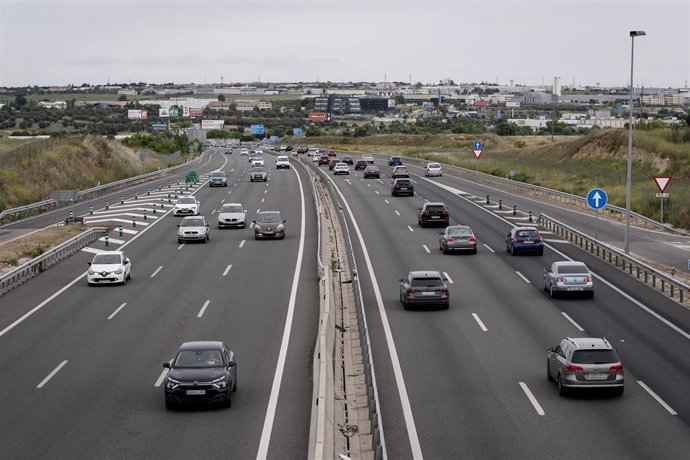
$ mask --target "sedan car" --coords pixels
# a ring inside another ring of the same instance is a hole
[[[179,405],[186,403],[218,403],[231,407],[231,393],[237,391],[237,366],[233,352],[229,350],[223,342],[215,341],[184,342],[179,348],[176,357],[162,365],[169,370],[165,379],[164,392],[166,409],[173,409]]]
[[[206,243],[210,240],[209,226],[206,220],[203,216],[191,216],[183,218],[183,219],[178,226],[177,238],[178,244],[189,241],[201,241]]]
[[[246,212],[241,203],[224,203],[218,213],[217,220],[218,218],[218,228],[237,227],[246,228],[246,220],[245,222]]]
[[[621,396],[624,391],[624,368],[614,348],[605,338],[566,338],[554,347],[547,349],[547,380],[557,382],[559,395],[565,395],[569,389],[581,388],[609,389],[616,395]]]
[[[318,161],[318,165],[320,166],[325,165],[329,165],[330,167],[330,161],[331,163],[330,157],[326,156],[320,156]]]
[[[544,291],[548,291],[552,298],[561,293],[583,294],[591,299],[594,295],[593,278],[585,263],[574,261],[559,261],[554,263],[543,271]]]
[[[445,231],[440,233],[439,240],[439,249],[445,254],[455,251],[467,251],[473,254],[477,254],[477,240],[470,226],[460,225],[446,227]]]
[[[380,171],[377,165],[367,165],[363,174],[364,179],[365,178],[380,178]]]
[[[419,208],[418,217],[418,224],[423,227],[433,224],[447,226],[449,225],[449,211],[443,202],[426,202]]]
[[[268,174],[265,168],[263,167],[258,166],[256,167],[252,167],[249,173],[250,177],[250,182],[259,181],[267,181]]]
[[[367,161],[363,160],[358,160],[355,164],[355,170],[365,170],[368,164]]]
[[[544,246],[542,237],[538,230],[534,227],[515,227],[506,235],[506,251],[509,252],[513,255],[515,255],[519,252],[533,252],[540,256],[543,255]]]
[[[343,157],[341,161],[349,165],[354,165],[354,163],[353,158],[345,156],[347,157]]]
[[[334,175],[342,174],[346,174],[349,175],[349,165],[343,162],[341,162],[334,165],[333,171]]]
[[[290,164],[289,159],[287,156],[278,156],[275,161],[276,167],[276,169],[288,169],[290,168]]]
[[[219,186],[223,187],[227,187],[227,177],[224,171],[212,171],[209,176],[209,187]]]
[[[200,202],[193,196],[181,196],[175,204],[173,210],[173,216],[181,216],[198,215],[200,211]]]
[[[373,155],[369,154],[366,154],[362,155],[362,160],[366,161],[367,163],[372,164],[374,163],[374,160]]]
[[[425,176],[433,177],[434,176],[442,176],[442,168],[440,164],[438,163],[428,163],[426,166],[425,172]]]
[[[255,239],[275,238],[284,239],[285,235],[285,226],[286,220],[283,219],[279,211],[261,211],[253,222]]]
[[[408,169],[404,166],[395,166],[393,169],[391,176],[392,178],[396,178],[403,177],[407,178],[409,177],[409,173]]]
[[[121,251],[105,251],[95,255],[92,261],[88,263],[90,266],[87,273],[87,284],[91,286],[97,284],[126,284],[127,280],[131,279],[131,263],[128,257]]]
[[[449,293],[448,288],[445,282],[445,278],[439,271],[410,271],[406,278],[400,278],[400,300],[406,310],[413,306],[432,305],[438,305],[445,309],[449,308]]]
[[[331,159],[329,165],[329,170],[333,170],[337,164],[341,163],[343,162],[339,159]]]

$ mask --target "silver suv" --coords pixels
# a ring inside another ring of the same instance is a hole
[[[406,310],[412,307],[430,305],[438,305],[442,308],[449,309],[449,293],[445,276],[437,271],[410,271],[406,278],[399,279],[400,285],[400,300]]]
[[[554,347],[547,349],[547,377],[549,381],[556,381],[560,395],[565,395],[569,389],[578,388],[594,388],[609,389],[616,395],[621,396],[624,391],[624,368],[614,348],[605,338],[566,338]]]

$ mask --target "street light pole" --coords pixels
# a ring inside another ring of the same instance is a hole
[[[637,36],[643,36],[647,34],[643,31],[630,31],[631,43],[631,57],[630,80],[630,97],[628,139],[627,166],[626,191],[626,211],[625,226],[624,249],[625,253],[629,255],[629,234],[630,224],[631,202],[631,187],[632,165],[632,136],[633,114],[633,70],[634,48],[634,38]]]

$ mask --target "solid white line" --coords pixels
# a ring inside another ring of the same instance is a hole
[[[232,267],[232,265],[228,265],[223,273],[222,277],[223,276],[226,276],[229,271]]]
[[[650,388],[642,381],[638,379],[637,383],[644,389],[661,405],[672,415],[677,415],[677,413]]]
[[[397,210],[393,211],[399,216],[400,216],[400,214]]]
[[[515,273],[528,284],[531,284],[531,282],[523,275],[518,271],[515,272]]]
[[[115,238],[110,238],[109,236],[109,243],[121,245],[119,244],[122,244],[126,241],[124,240],[117,239]],[[102,237],[97,240],[103,242],[105,241],[105,237]]]
[[[447,272],[443,272],[443,274],[446,278],[451,284],[454,284],[454,282],[450,277]]]
[[[429,253],[431,252],[427,246],[426,245],[422,245],[426,252]]]
[[[210,303],[210,300],[206,300],[201,309],[197,315],[198,318],[201,318],[203,315],[206,309]]]
[[[257,456],[257,460],[263,460],[267,458],[271,435],[276,412],[281,383],[283,376],[294,314],[304,249],[306,221],[305,212],[305,200],[302,182],[299,175],[295,169],[291,168],[295,173],[297,177],[300,191],[301,207],[300,237],[297,260],[295,266],[292,286],[289,301],[283,336],[274,378],[272,386],[258,451]]]
[[[495,252],[492,248],[485,244],[483,244],[490,252],[495,253]]]
[[[160,271],[163,267],[164,266],[159,266],[150,276],[150,278],[154,278]]]
[[[127,305],[126,301],[125,303],[121,304],[107,319],[109,320],[113,318],[119,311]]]
[[[526,395],[532,404],[538,414],[538,415],[543,416],[546,414],[530,390],[524,382],[519,382],[519,384]]]
[[[82,251],[90,253],[98,254],[104,252],[105,252],[105,250],[88,247],[85,247],[80,250]]]
[[[65,360],[57,366],[45,379],[38,384],[36,388],[40,389],[41,388],[56,374],[60,371],[61,368],[65,366],[68,362],[68,360]]]
[[[242,248],[244,245],[246,241],[247,240],[242,240],[239,245],[239,248]]]
[[[488,330],[484,324],[481,320],[476,313],[472,313],[472,315],[479,326],[484,332],[488,332]]]
[[[584,332],[584,329],[576,322],[566,313],[565,312],[561,312],[563,316],[575,326],[579,331]]]
[[[164,369],[156,381],[154,385],[154,387],[160,387],[163,381],[167,375],[169,371],[167,368],[164,368]]]
[[[409,225],[407,225],[407,228],[412,232],[414,232],[414,229]]]

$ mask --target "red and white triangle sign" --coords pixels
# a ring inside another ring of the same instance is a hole
[[[658,188],[662,194],[664,192],[668,185],[671,179],[671,177],[667,176],[655,176],[654,179]]]

